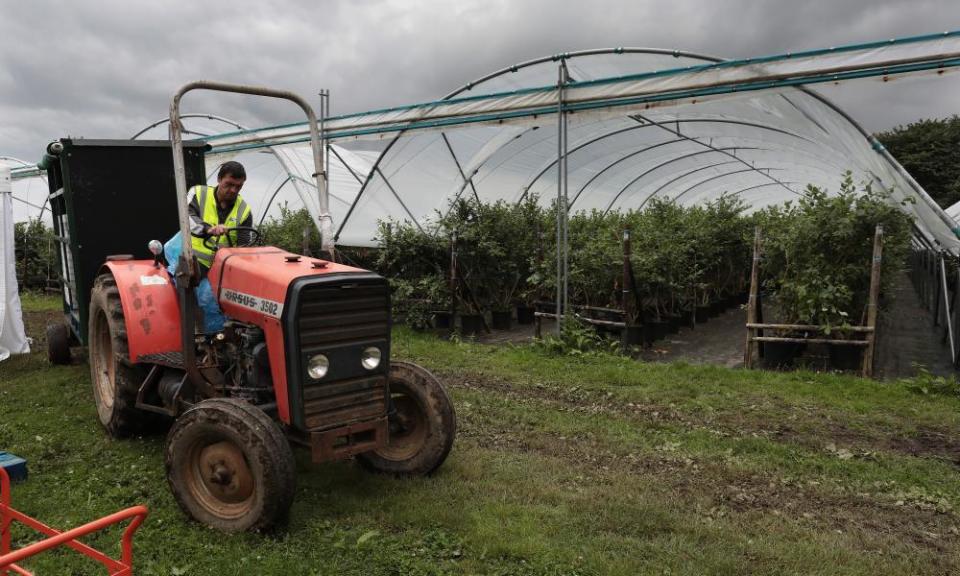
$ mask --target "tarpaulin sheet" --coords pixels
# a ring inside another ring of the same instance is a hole
[[[5,360],[11,354],[29,353],[30,349],[23,325],[21,304],[18,289],[15,266],[14,233],[14,225],[12,211],[12,185],[10,169],[0,165],[0,361]]]

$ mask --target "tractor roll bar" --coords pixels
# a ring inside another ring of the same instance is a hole
[[[326,176],[324,169],[322,149],[316,116],[310,104],[298,95],[291,92],[255,86],[230,84],[208,81],[195,81],[182,86],[173,96],[170,106],[170,138],[173,150],[174,172],[176,186],[180,227],[182,243],[182,254],[189,265],[190,284],[194,285],[198,280],[191,241],[187,197],[186,176],[183,155],[182,133],[183,129],[180,119],[180,100],[187,92],[199,89],[269,97],[289,100],[300,106],[307,116],[315,168],[315,176],[319,199],[319,220],[321,235],[322,249],[332,256],[333,252],[333,229],[325,183]]]

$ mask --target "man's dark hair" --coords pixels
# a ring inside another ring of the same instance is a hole
[[[246,179],[246,173],[243,165],[235,161],[228,161],[223,163],[220,167],[217,178],[219,180],[228,175],[238,179]]]

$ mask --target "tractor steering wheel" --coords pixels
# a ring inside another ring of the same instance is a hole
[[[262,234],[257,228],[244,226],[226,228],[224,235],[226,235],[228,247],[234,247],[233,239],[230,235],[230,232],[237,231],[248,231],[254,234],[254,237],[250,245],[260,245],[262,240]],[[203,245],[210,250],[216,252],[220,246],[219,242],[213,241],[223,235],[216,235],[214,236],[209,236],[203,239]]]

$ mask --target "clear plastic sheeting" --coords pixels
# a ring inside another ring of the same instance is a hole
[[[13,179],[11,197],[13,222],[20,222],[32,219],[41,218],[50,225],[52,221],[47,200],[48,192],[48,187],[46,183],[44,173],[36,169],[34,165],[26,161],[8,156],[0,156],[0,168],[9,168]]]
[[[205,159],[208,172],[208,184],[215,185],[219,165],[228,160],[239,160],[246,166],[248,179],[243,194],[258,220],[270,215],[276,215],[280,206],[292,199],[289,192],[295,195],[294,206],[304,207],[316,222],[319,214],[319,196],[316,186],[312,153],[308,145],[274,146],[235,153],[208,153]],[[333,214],[345,214],[378,156],[377,152],[348,150],[338,145],[328,145],[326,173]],[[234,120],[210,113],[188,113],[182,115],[185,133],[192,137],[207,138],[225,125],[231,129],[246,130],[246,128]],[[168,134],[168,118],[161,118],[136,133],[132,138],[166,138]]]
[[[266,169],[248,166],[248,181],[243,190],[244,198],[249,202],[258,222],[266,214],[276,214],[276,210],[281,203],[289,200],[292,206],[305,208],[316,223],[319,215],[319,196],[313,176],[314,170],[312,152],[308,145],[287,145],[275,147],[273,151],[281,163],[281,170],[275,174],[272,180],[264,181],[262,177]],[[332,143],[329,147],[328,164],[326,168],[330,212],[335,223],[344,219],[352,206],[378,157],[380,152],[360,150],[354,151]],[[206,157],[206,164],[211,173],[211,185],[215,185],[216,166],[228,160],[239,159],[245,163],[247,158],[239,158],[236,153],[211,154]]]
[[[616,64],[593,70],[590,62],[578,61],[583,66],[571,71],[571,82],[564,87],[565,108],[574,112],[607,110],[617,116],[626,110],[645,110],[651,107],[701,102],[716,98],[727,98],[732,93],[754,91],[878,76],[888,76],[926,72],[939,73],[960,65],[960,30],[940,34],[739,60],[700,63],[678,67],[673,57],[681,52],[658,51],[667,57],[657,66],[616,71]],[[490,84],[479,90],[474,90],[491,78],[468,85],[471,92],[442,100],[329,118],[325,123],[326,138],[352,138],[412,129],[442,129],[448,126],[475,123],[525,122],[552,111],[558,101],[556,73],[530,73],[529,77],[540,82],[502,91]],[[283,142],[303,140],[307,126],[301,123],[251,131],[239,131],[210,138],[215,147],[225,149],[268,141]],[[580,56],[592,56],[604,51],[564,54],[537,63],[551,67],[551,61],[571,62]],[[614,55],[635,54],[640,49],[615,49],[610,51]],[[520,68],[515,66],[506,70],[507,75]],[[683,53],[688,59],[696,56]]]
[[[960,225],[960,202],[958,202],[945,209],[946,214],[951,217],[955,224]]]
[[[706,202],[723,194],[737,194],[752,210],[802,197],[808,184],[837,192],[845,170],[850,170],[858,183],[893,190],[892,199],[916,217],[918,232],[954,251],[959,246],[951,224],[941,210],[884,150],[845,113],[805,86],[784,88],[729,96],[724,99],[629,112],[623,109],[619,116],[567,112],[567,191],[570,210],[624,210],[642,208],[653,198],[671,199],[685,205]],[[533,194],[545,205],[558,196],[558,115],[544,115],[537,124],[513,124],[497,127],[469,125],[437,132],[410,132],[397,138],[380,160],[348,222],[338,221],[342,237],[373,239],[377,219],[392,215],[423,224],[455,198],[468,194],[485,201],[504,200],[514,202]],[[609,73],[616,62],[629,67],[634,60],[658,70],[676,63],[676,57],[665,54],[622,54],[612,51],[605,55],[568,56],[566,61],[573,80]],[[509,71],[486,80],[495,86],[474,85],[473,91],[497,91],[513,85],[519,75],[541,79],[557,74],[557,62],[545,61],[529,66],[537,70]],[[392,208],[382,212],[383,203]]]
[[[12,210],[12,182],[10,169],[0,164],[0,240],[0,312],[0,361],[5,360],[11,354],[29,353],[30,349],[23,325],[22,314],[15,269],[14,232],[14,224]]]

